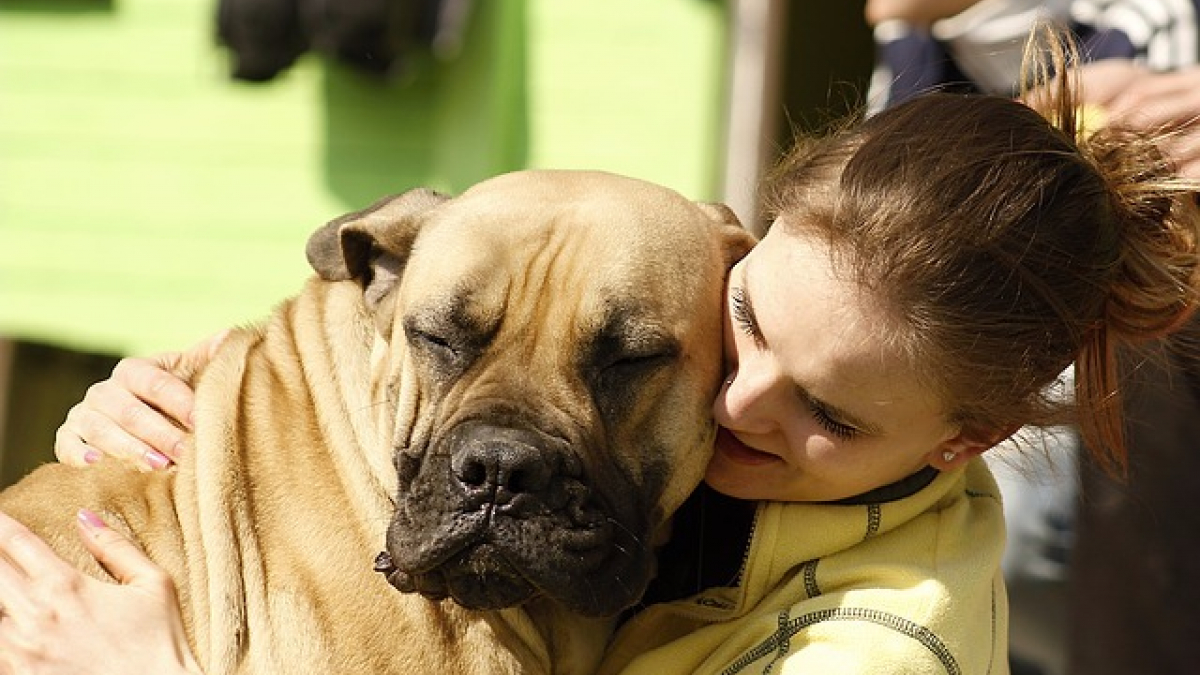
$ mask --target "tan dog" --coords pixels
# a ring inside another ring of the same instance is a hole
[[[729,265],[753,244],[724,209],[693,203],[664,188],[604,173],[528,172],[496,177],[453,199],[416,190],[329,223],[309,239],[309,258],[318,274],[297,297],[283,304],[261,328],[237,331],[198,379],[194,443],[174,473],[139,474],[110,462],[90,469],[46,465],[0,496],[0,506],[50,540],[55,548],[98,575],[100,571],[81,549],[71,525],[76,508],[91,507],[129,532],[176,579],[193,648],[207,673],[587,673],[599,657],[612,616],[637,601],[653,572],[653,544],[670,515],[702,477],[714,429],[707,413],[720,379],[722,281]]]

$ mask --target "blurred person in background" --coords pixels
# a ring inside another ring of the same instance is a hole
[[[1138,384],[1127,393],[1127,424],[1132,457],[1126,481],[1115,481],[1084,460],[1076,473],[1073,460],[1080,452],[1078,436],[1070,429],[1026,433],[1025,444],[1045,451],[1007,463],[999,452],[991,456],[1004,496],[1010,535],[1004,565],[1012,602],[1014,672],[1085,675],[1193,672],[1190,644],[1200,632],[1200,546],[1193,543],[1200,521],[1185,499],[1200,486],[1200,455],[1192,449],[1200,435],[1200,370],[1197,364],[1200,323],[1193,319],[1178,339],[1163,345],[1159,354],[1122,364]],[[1042,19],[1068,25],[1079,38],[1085,63],[1079,70],[1082,102],[1089,108],[1089,123],[1171,130],[1164,147],[1183,175],[1200,178],[1200,40],[1198,34],[1200,3],[1187,0],[868,0],[864,10],[877,44],[877,63],[869,96],[872,113],[933,89],[1017,95],[1024,34]]]
[[[867,0],[864,14],[874,33],[877,49],[877,65],[869,94],[870,110],[876,111],[932,89],[1017,95],[1024,37],[1035,22],[1045,20],[1067,24],[1078,37],[1085,63],[1080,69],[1082,102],[1103,114],[1105,122],[1146,129],[1169,128],[1176,132],[1166,147],[1184,175],[1200,176],[1200,20],[1200,3],[1193,0],[985,0]]]

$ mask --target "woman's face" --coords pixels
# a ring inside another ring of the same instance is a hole
[[[714,415],[721,428],[705,480],[716,490],[737,498],[788,501],[829,501],[854,496],[901,479],[930,464],[946,470],[971,457],[937,397],[921,385],[902,358],[887,347],[888,320],[853,283],[835,276],[824,241],[806,235],[784,234],[777,226],[732,270],[726,290],[725,351],[727,378],[714,404]],[[951,460],[943,456],[948,450],[956,453]]]

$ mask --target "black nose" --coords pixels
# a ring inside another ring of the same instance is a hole
[[[538,447],[515,439],[494,438],[476,440],[467,444],[456,456],[452,464],[455,477],[468,493],[490,495],[495,504],[506,504],[514,498],[523,495],[535,495],[544,491],[550,483],[553,470],[552,464]]]

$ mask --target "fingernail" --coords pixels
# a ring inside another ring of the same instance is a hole
[[[176,458],[182,457],[185,449],[185,442],[181,441],[174,445],[173,450]]]
[[[88,464],[93,464],[99,461],[102,457],[101,453],[93,449],[88,449],[83,456],[83,460]]]
[[[81,508],[77,513],[78,520],[86,527],[90,529],[103,529],[107,527],[104,521],[98,515],[87,509]]]
[[[170,460],[164,455],[154,450],[149,450],[144,454],[143,458],[153,469],[163,469],[170,465]]]

